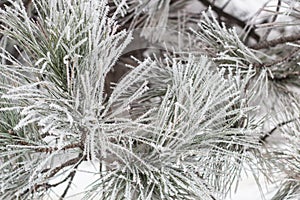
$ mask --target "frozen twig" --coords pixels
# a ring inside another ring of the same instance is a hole
[[[280,44],[284,44],[290,42],[295,42],[299,40],[300,40],[300,36],[299,34],[295,34],[290,36],[282,37],[275,39],[267,41],[263,41],[249,47],[255,50],[267,49],[273,47],[274,47]]]
[[[267,142],[266,141],[275,131],[283,126],[287,125],[295,121],[300,119],[300,118],[293,118],[295,119],[291,119],[287,121],[282,122],[278,124],[267,133],[267,134],[260,138],[260,142],[263,143]]]
[[[277,3],[276,12],[273,17],[270,23],[274,23],[278,17],[278,12],[279,14],[281,4],[281,0],[278,0]],[[261,40],[263,41],[267,40],[268,37],[272,30],[272,26],[271,29],[270,27],[262,38]]]

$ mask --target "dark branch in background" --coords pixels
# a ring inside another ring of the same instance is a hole
[[[242,29],[246,27],[247,23],[234,16],[226,12],[222,9],[212,4],[210,1],[206,0],[197,0],[200,1],[204,6],[208,7],[210,6],[212,10],[216,12],[218,15],[227,19],[231,22],[237,25],[242,28]],[[251,28],[249,32],[249,36],[250,36],[258,42],[260,40],[260,36],[257,34],[253,28]]]
[[[281,4],[281,0],[278,0],[277,5],[276,12],[272,19],[270,23],[274,23],[276,20],[277,19]],[[262,41],[265,41],[268,37],[272,30],[272,28],[269,28],[265,34],[262,39]]]
[[[282,63],[287,62],[297,53],[300,51],[300,49],[298,48],[295,49],[289,53],[289,54],[282,58],[274,61],[275,62],[269,63],[260,63],[254,64],[254,67],[267,67],[265,68],[271,67],[278,64]]]
[[[70,186],[71,186],[76,173],[76,168],[77,170],[78,166],[77,164],[74,169],[74,171],[73,171],[69,174],[67,178],[71,178],[70,179],[67,186],[64,191],[60,198],[60,200],[63,200],[65,197],[67,193],[70,188]]]
[[[295,34],[297,35],[285,36],[287,37],[282,37],[275,39],[267,41],[264,41],[251,46],[249,47],[255,50],[257,50],[269,48],[274,47],[280,44],[283,44],[289,42],[295,42],[299,40],[300,40],[300,34]]]
[[[67,186],[64,191],[60,198],[60,200],[63,200],[65,197],[72,184],[74,178],[77,171],[78,166],[79,166],[84,159],[81,159],[74,167],[72,172],[66,177],[66,180],[70,178],[70,179]],[[77,157],[79,158],[83,158],[82,154],[81,154]]]
[[[300,77],[300,71],[290,71],[292,72],[283,73],[274,77],[273,80],[278,82],[279,81],[289,80],[296,77]]]
[[[275,131],[283,126],[284,126],[295,121],[300,119],[300,118],[296,118],[286,121],[280,123],[268,132],[267,134],[260,138],[260,143],[265,143],[266,141]]]
[[[231,1],[232,0],[227,0],[227,2],[222,6],[222,10],[223,10],[228,6]],[[213,5],[215,2],[216,1],[213,1]]]
[[[57,167],[51,170],[48,176],[46,177],[50,178],[57,174],[60,170],[65,168],[66,167],[77,164],[78,163],[82,160],[85,160],[86,158],[86,156],[81,156],[81,154],[77,157],[69,160]],[[45,169],[40,172],[42,173],[49,172],[50,168],[47,169]]]
[[[11,4],[11,3],[7,1],[4,1],[0,2],[0,8],[3,9],[6,7],[4,6],[10,6]]]
[[[64,197],[67,193],[74,178],[76,171],[76,170],[81,163],[82,161],[86,160],[86,156],[84,156],[80,153],[78,156],[78,157],[71,159],[67,161],[66,162],[50,171],[50,175],[47,177],[50,178],[56,175],[58,172],[66,167],[73,165],[75,165],[73,171],[65,178],[61,181],[55,184],[44,183],[40,184],[36,184],[29,189],[25,190],[21,195],[22,196],[31,191],[32,192],[36,191],[41,188],[48,189],[52,187],[55,187],[70,179],[70,180],[64,192],[61,197]],[[45,169],[40,172],[43,173],[47,172],[51,169]]]
[[[5,0],[1,2],[0,3],[0,9],[4,9],[6,5],[7,6],[11,6],[12,5],[11,2],[7,1],[9,0]],[[26,9],[27,10],[32,2],[32,0],[23,0],[23,3]]]

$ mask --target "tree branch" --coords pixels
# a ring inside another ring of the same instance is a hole
[[[68,178],[70,178],[70,179],[67,186],[64,191],[60,198],[60,200],[63,200],[65,197],[68,191],[69,190],[75,176],[76,172],[76,170],[72,171],[69,175]],[[75,170],[77,168],[76,166]]]
[[[226,12],[222,9],[214,5],[208,0],[197,0],[200,1],[204,6],[208,7],[210,6],[212,10],[219,14],[218,15],[223,17],[242,28],[245,28],[247,24],[243,21],[236,17]],[[251,28],[249,32],[249,35],[258,42],[260,40],[260,36],[257,34],[253,28]]]
[[[74,165],[75,165],[73,171],[65,178],[61,181],[55,184],[44,183],[40,184],[36,184],[30,188],[24,191],[21,195],[22,196],[31,191],[36,191],[40,188],[50,189],[48,188],[59,186],[57,185],[61,184],[66,181],[70,178],[68,185],[65,190],[61,197],[64,197],[67,193],[73,180],[76,173],[76,170],[81,163],[82,161],[86,159],[86,156],[84,156],[80,153],[77,157],[69,160],[57,167],[50,171],[50,173],[47,177],[47,178],[51,178],[52,177],[56,174],[62,169],[69,166]],[[41,171],[41,173],[44,173],[50,170],[49,168]]]
[[[260,138],[260,143],[264,143],[275,131],[281,127],[293,122],[300,119],[300,117],[292,119],[291,119],[287,121],[282,122],[280,123],[268,132],[267,134]]]
[[[272,19],[270,23],[274,23],[278,17],[278,12],[279,14],[281,4],[281,0],[278,0],[277,3],[276,12]],[[263,35],[262,41],[265,41],[268,37],[272,30],[272,27],[268,29],[264,36]]]
[[[82,154],[79,154],[78,157],[72,159],[67,161],[61,165],[53,169],[48,177],[48,178],[52,177],[58,172],[62,169],[68,166],[76,164],[74,167],[73,171],[65,178],[61,181],[55,184],[44,183],[35,185],[30,189],[25,190],[21,195],[22,196],[31,191],[36,191],[40,188],[43,188],[48,189],[52,187],[55,187],[63,183],[69,179],[70,177],[70,180],[67,187],[66,188],[60,199],[64,198],[68,191],[70,187],[76,173],[76,170],[82,161],[86,159],[84,158],[87,156],[82,156]],[[42,171],[42,173],[49,170],[50,169],[46,169]]]
[[[257,50],[264,49],[277,46],[277,45],[282,44],[289,42],[294,42],[300,40],[300,34],[295,34],[297,35],[285,36],[287,37],[282,37],[275,39],[267,41],[264,41],[251,46],[249,47],[252,49]]]
[[[11,146],[16,146],[21,148],[25,148],[32,149],[36,152],[45,153],[52,153],[53,151],[62,150],[64,151],[65,150],[69,149],[78,148],[82,149],[83,147],[81,143],[72,143],[65,146],[60,149],[57,147],[39,147],[32,144],[26,141],[18,141],[14,144],[18,144],[16,145],[8,145]]]
[[[77,171],[76,171],[78,167],[81,163],[83,160],[82,158],[74,167],[73,171],[69,174],[67,178],[71,178],[70,179],[67,186],[64,191],[60,198],[60,200],[63,200],[65,197],[67,193],[70,188],[74,178]],[[82,157],[81,153],[78,157],[79,158],[80,156],[80,158]]]
[[[260,63],[254,64],[254,67],[267,67],[265,68],[271,67],[278,64],[282,63],[287,62],[297,53],[300,51],[300,49],[296,48],[298,49],[295,49],[289,53],[289,54],[284,57],[274,61],[275,62],[269,63]]]
[[[81,154],[77,157],[69,160],[57,167],[51,170],[49,176],[48,174],[48,178],[52,177],[56,174],[62,169],[64,168],[78,163],[82,161],[80,160],[85,160],[86,156],[82,156]],[[49,168],[42,170],[41,173],[44,173],[49,171],[51,169]]]

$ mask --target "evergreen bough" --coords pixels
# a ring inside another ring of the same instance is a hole
[[[276,20],[286,3],[279,0],[276,8],[271,17],[273,28],[260,35],[250,26],[211,2],[203,0],[201,5],[210,7],[196,16],[182,10],[193,1],[108,0],[50,0],[17,1],[7,0],[0,4],[1,43],[0,84],[0,199],[45,199],[53,193],[56,186],[67,183],[59,199],[67,197],[78,168],[84,162],[97,166],[97,180],[85,188],[84,199],[132,199],[136,200],[165,199],[225,199],[238,184],[242,173],[246,166],[251,166],[254,177],[259,170],[268,180],[281,183],[273,199],[297,199],[300,194],[299,132],[300,128],[299,75],[299,36],[291,35],[268,40],[271,31],[276,30]],[[282,14],[299,21],[296,4],[290,4],[289,12]],[[275,144],[267,142],[275,131],[285,139]],[[139,48],[140,40],[152,44],[155,48]],[[227,24],[219,21],[226,18]],[[242,30],[233,27],[237,24]],[[276,124],[269,129],[270,123]],[[134,49],[130,44],[137,45]]]

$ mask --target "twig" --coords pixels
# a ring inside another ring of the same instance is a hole
[[[288,61],[298,52],[300,51],[300,49],[296,48],[298,49],[295,49],[287,55],[284,57],[271,63],[260,63],[254,64],[254,67],[267,67],[265,68],[271,67],[278,64]]]
[[[277,46],[277,45],[282,44],[289,42],[294,42],[300,40],[300,34],[295,34],[297,35],[285,36],[287,37],[282,37],[275,39],[267,41],[264,41],[251,46],[249,47],[252,49],[257,50],[264,49]]]
[[[272,19],[270,23],[274,23],[276,20],[277,19],[281,4],[281,0],[278,0],[277,3],[276,12]],[[265,34],[262,39],[262,41],[265,41],[268,37],[272,30],[272,28],[269,28]]]
[[[225,2],[225,3],[222,7],[221,9],[223,10],[228,6],[231,1],[232,0],[227,0],[227,2]],[[213,4],[215,3],[214,1]]]
[[[86,156],[81,157],[79,156],[75,158],[69,160],[57,167],[51,170],[48,176],[47,176],[48,178],[52,177],[56,174],[62,169],[71,165],[72,165],[76,164],[82,160],[85,160],[86,158]],[[51,169],[49,168],[42,170],[41,173],[44,173],[49,171]]]
[[[65,197],[68,191],[69,190],[75,176],[76,172],[76,170],[72,171],[69,175],[68,178],[70,178],[70,179],[67,186],[64,191],[60,198],[60,200],[63,200]]]
[[[68,166],[76,164],[74,167],[74,171],[73,171],[65,178],[61,181],[55,184],[44,183],[40,184],[36,184],[31,188],[25,190],[21,195],[22,196],[31,191],[36,191],[40,188],[49,189],[49,188],[59,186],[57,185],[61,184],[66,181],[70,178],[70,180],[67,187],[64,192],[62,196],[63,197],[66,195],[73,180],[76,172],[76,170],[83,160],[85,160],[86,156],[82,156],[82,154],[79,154],[77,158],[71,159],[67,161],[61,165],[53,169],[48,177],[48,178],[52,177],[62,169]],[[44,169],[44,170],[40,172],[43,173],[48,171],[51,169]]]
[[[64,151],[65,150],[69,149],[78,148],[82,149],[83,148],[82,143],[72,143],[65,146],[60,149],[57,147],[41,147],[35,146],[30,143],[26,141],[17,141],[15,146],[21,145],[20,146],[23,148],[33,149],[35,152],[46,153],[52,153],[53,151],[62,150]],[[13,146],[15,145],[10,145]]]
[[[287,121],[282,122],[278,124],[266,134],[262,137],[260,139],[260,143],[264,143],[266,140],[268,138],[278,129],[281,127],[293,122],[300,119],[300,117],[297,117],[299,118],[295,118]]]
[[[70,188],[74,178],[77,171],[76,171],[78,167],[81,163],[83,160],[82,158],[74,167],[73,171],[69,174],[67,178],[71,178],[70,179],[67,186],[64,191],[60,198],[60,200],[63,200],[65,197],[67,193]],[[82,154],[81,154],[77,157],[80,158],[82,157]]]
[[[214,5],[207,0],[197,0],[200,1],[204,6],[208,7],[210,6],[212,10],[219,14],[218,15],[223,17],[229,20],[233,23],[241,27],[242,28],[246,27],[247,24],[243,21],[236,17],[226,12],[222,9]],[[255,32],[253,28],[251,28],[249,32],[249,36],[250,36],[256,40],[257,41],[261,40],[260,39],[260,36],[256,33]]]

